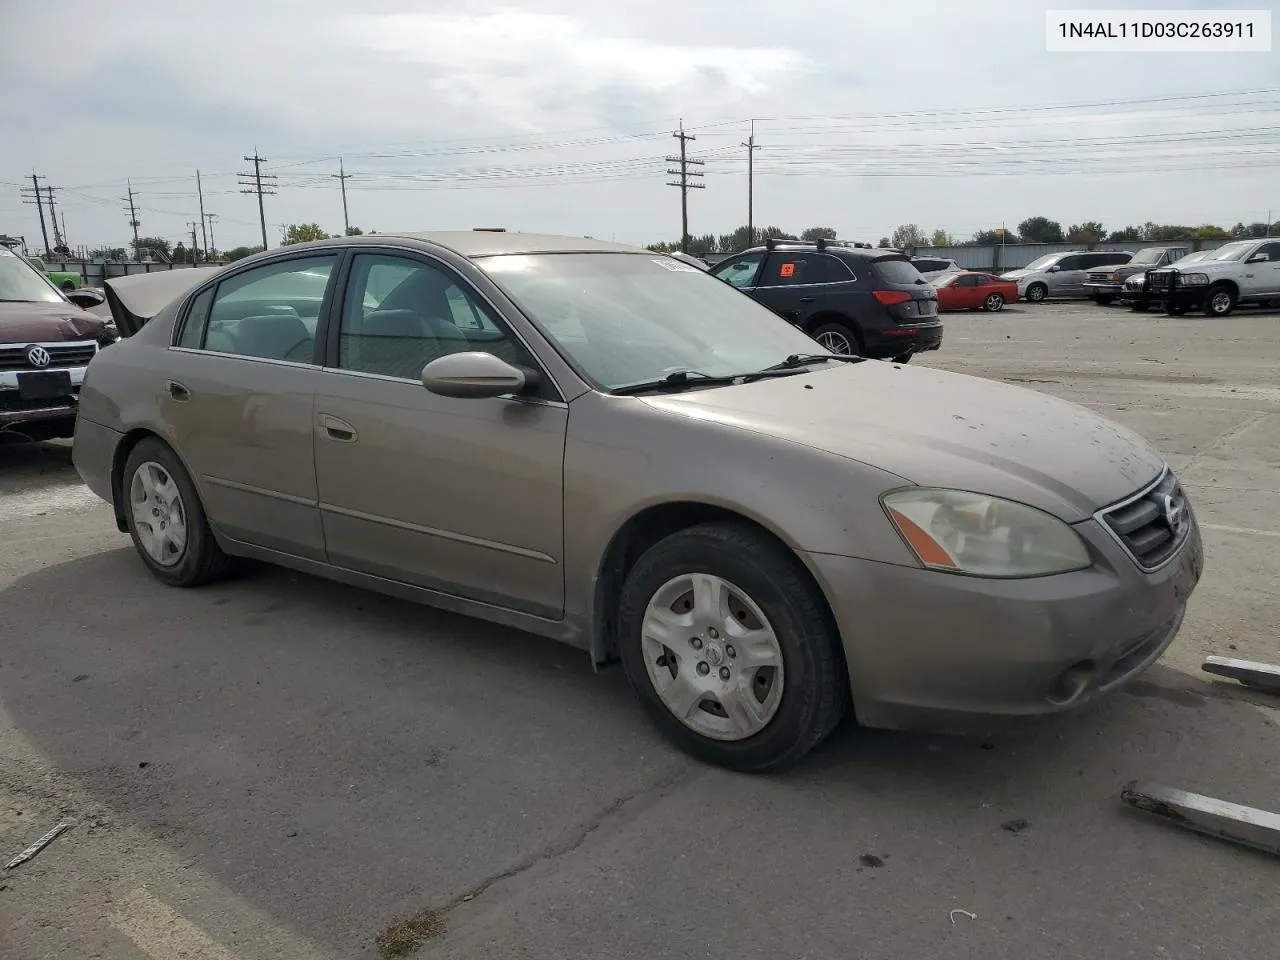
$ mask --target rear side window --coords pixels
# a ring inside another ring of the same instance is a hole
[[[215,288],[211,287],[198,295],[191,303],[181,330],[177,346],[195,349],[200,349],[203,345],[204,333]]]
[[[875,273],[880,280],[887,283],[904,284],[912,284],[923,280],[919,271],[907,258],[885,258],[874,261]]]
[[[823,254],[813,257],[816,278],[813,282],[827,283],[844,282],[854,281],[856,278],[850,266],[837,257]]]

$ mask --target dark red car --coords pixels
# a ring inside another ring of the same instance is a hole
[[[943,275],[932,281],[937,293],[940,311],[950,311],[968,309],[996,312],[1002,309],[1006,302],[1016,302],[1018,298],[1017,283],[991,274],[980,272],[957,272]]]
[[[11,438],[38,440],[72,437],[80,387],[88,363],[100,349],[119,339],[111,321],[85,308],[103,303],[104,297],[92,290],[82,289],[64,294],[14,252],[0,245],[0,440]]]

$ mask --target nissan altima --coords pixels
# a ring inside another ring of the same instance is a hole
[[[1075,708],[1139,675],[1173,642],[1204,561],[1193,507],[1163,458],[1139,436],[1068,401],[984,379],[831,353],[763,306],[696,267],[654,252],[591,240],[492,231],[356,236],[284,247],[214,270],[189,270],[112,280],[106,291],[123,340],[93,357],[81,389],[73,458],[85,482],[108,502],[150,573],[175,588],[207,584],[247,557],[412,599],[558,639],[581,649],[598,665],[620,662],[651,719],[677,745],[705,761],[748,772],[796,761],[821,742],[849,711],[865,726],[944,730]]]

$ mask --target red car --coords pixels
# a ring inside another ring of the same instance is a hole
[[[992,313],[1002,309],[1006,302],[1018,300],[1017,283],[990,274],[978,272],[954,272],[939,277],[932,281],[937,293],[940,310],[982,309]]]

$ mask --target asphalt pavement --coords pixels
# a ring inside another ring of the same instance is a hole
[[[0,448],[0,865],[64,819],[76,824],[25,865],[0,873],[0,957],[225,960],[374,958],[417,929],[423,958],[973,958],[1211,958],[1271,956],[1280,924],[1280,860],[1180,830],[1121,807],[1119,790],[1130,779],[1151,780],[1273,810],[1280,808],[1280,701],[1199,673],[1206,653],[1280,662],[1280,315],[1243,312],[1223,320],[1145,316],[1090,305],[1048,304],[992,315],[949,315],[945,346],[924,364],[1015,382],[1076,400],[1135,428],[1159,446],[1191,492],[1207,539],[1206,572],[1180,637],[1160,664],[1123,692],[1086,711],[985,742],[843,728],[799,768],[771,776],[739,776],[699,765],[670,748],[645,721],[617,669],[595,674],[580,652],[527,635],[269,567],[199,591],[168,590],[149,577],[107,509],[77,482],[66,444]]]

